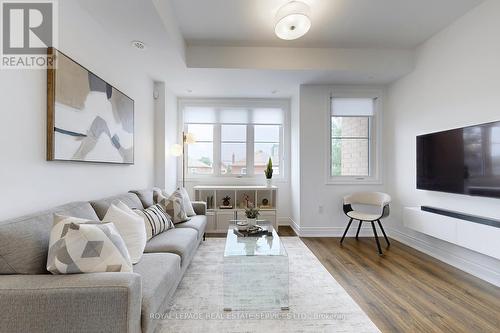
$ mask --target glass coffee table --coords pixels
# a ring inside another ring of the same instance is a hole
[[[272,224],[265,221],[257,221],[258,225],[269,231],[268,235],[241,237],[234,232],[236,220],[229,225],[227,235],[224,256],[223,280],[224,296],[224,311],[241,310],[289,310],[289,264],[287,252]]]

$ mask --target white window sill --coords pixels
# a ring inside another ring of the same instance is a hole
[[[382,185],[383,183],[381,179],[375,178],[371,178],[369,177],[361,179],[357,179],[357,177],[347,177],[345,178],[330,178],[324,183],[327,185]]]
[[[241,183],[262,184],[266,183],[266,178],[238,177],[225,176],[219,177],[212,177],[208,176],[206,177],[186,177],[185,180],[187,182],[206,182],[221,183],[223,184],[239,182]],[[273,178],[271,183],[287,183],[289,179],[283,178]],[[177,181],[182,182],[182,178]]]

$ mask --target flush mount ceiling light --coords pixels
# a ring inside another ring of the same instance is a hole
[[[291,1],[280,8],[276,14],[275,23],[275,33],[280,39],[287,40],[293,40],[304,36],[309,30],[311,26],[311,21],[309,17],[310,7],[305,3],[298,1]]]

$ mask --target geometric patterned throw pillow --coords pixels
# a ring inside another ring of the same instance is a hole
[[[191,218],[187,214],[184,204],[184,200],[181,191],[177,190],[168,198],[161,196],[159,198],[159,204],[163,206],[167,214],[171,216],[174,224],[188,221]]]
[[[147,239],[148,240],[161,233],[169,229],[174,228],[174,226],[170,217],[159,203],[148,208],[143,210],[137,209],[133,209],[134,212],[143,219],[146,231]]]
[[[132,264],[124,241],[112,223],[104,223],[54,214],[54,224],[50,234],[49,249],[47,263],[47,270],[54,274],[90,273],[97,272],[132,272]]]

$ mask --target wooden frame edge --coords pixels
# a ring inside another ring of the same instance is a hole
[[[46,153],[46,157],[47,161],[54,161],[54,140],[55,102],[55,86],[56,82],[55,73],[55,50],[52,46],[47,49],[47,104],[47,124],[46,128],[47,132]]]

